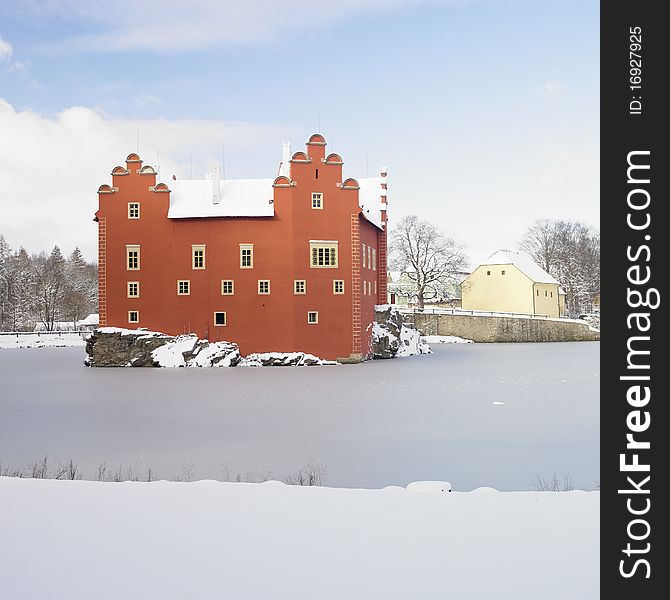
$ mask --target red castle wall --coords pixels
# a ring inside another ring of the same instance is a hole
[[[342,164],[325,162],[325,140],[316,133],[307,144],[308,163],[300,160],[301,153],[296,153],[291,164],[291,186],[274,188],[274,217],[231,217],[167,219],[170,194],[165,184],[156,185],[156,174],[133,153],[128,157],[125,168],[114,168],[111,187],[102,185],[98,193],[100,326],[141,327],[173,334],[192,332],[211,341],[226,340],[238,343],[242,354],[272,351],[303,351],[328,359],[359,357],[368,353],[375,304],[385,302],[386,256],[379,246],[385,244],[385,234],[361,216],[356,182],[348,179],[343,187]],[[338,268],[310,268],[309,240],[338,240]],[[126,245],[140,245],[140,271],[126,270]],[[239,248],[239,244],[254,244],[253,269],[240,269]],[[192,270],[192,247],[195,243],[206,245],[205,270]],[[377,270],[369,268],[360,255],[362,243],[376,250]],[[127,281],[140,282],[140,298],[127,298]],[[324,209],[311,209],[311,192],[323,192]],[[234,296],[221,295],[222,279],[234,279]],[[128,202],[140,203],[140,219],[128,219]],[[177,280],[190,280],[190,295],[177,295]],[[296,278],[306,280],[306,295],[295,295],[293,285]],[[258,283],[262,279],[271,280],[270,295],[258,295]],[[214,326],[214,311],[226,311],[226,326]],[[344,295],[333,295],[333,279],[345,280]],[[139,310],[139,323],[129,325],[128,314],[128,310]],[[318,324],[307,324],[307,311],[318,311]]]

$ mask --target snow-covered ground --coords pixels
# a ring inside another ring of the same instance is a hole
[[[86,342],[79,333],[60,332],[51,334],[44,333],[14,334],[6,334],[0,335],[0,349],[21,348],[71,347],[76,346],[85,346]]]
[[[463,343],[475,343],[471,340],[456,336],[427,335],[421,337],[422,341],[423,341],[429,344],[440,344]]]
[[[592,599],[599,598],[599,492],[500,492],[487,488],[461,493],[417,493],[400,487],[375,490],[296,487],[277,483],[245,484],[204,481],[193,483],[108,483],[0,478],[0,597],[11,599],[85,600],[219,598],[252,599],[439,598],[539,600]]]

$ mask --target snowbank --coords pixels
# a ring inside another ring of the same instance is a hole
[[[297,487],[279,483],[243,484],[204,481],[193,483],[110,483],[0,478],[0,510],[10,518],[0,519],[0,563],[2,567],[2,597],[11,598],[89,600],[207,598],[259,599],[425,598],[446,597],[476,599],[563,600],[567,597],[599,598],[599,492],[500,492],[487,488],[470,492],[432,493],[422,485],[418,494],[398,487],[370,490]]]
[[[426,335],[421,337],[422,341],[429,344],[442,344],[465,343],[474,343],[473,340],[466,339],[461,337],[448,335],[449,336],[433,335]]]
[[[38,348],[61,347],[86,346],[86,341],[80,334],[76,333],[59,332],[58,334],[35,333],[25,334],[6,334],[0,335],[0,349],[23,348]]]

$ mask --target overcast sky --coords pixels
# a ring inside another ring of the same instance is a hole
[[[431,220],[464,245],[474,265],[499,248],[515,248],[525,229],[539,218],[571,218],[599,226],[599,3],[594,0],[345,0],[307,3],[296,0],[206,1],[110,0],[103,2],[28,0],[0,3],[0,231],[14,248],[24,245],[31,253],[59,244],[66,253],[78,244],[88,258],[95,259],[97,187],[111,181],[110,170],[137,148],[147,164],[159,163],[163,180],[173,175],[201,177],[207,167],[220,161],[224,141],[227,178],[273,177],[281,154],[281,142],[290,139],[296,151],[319,126],[332,150],[343,155],[346,176],[363,177],[389,167],[390,222],[412,213]]]

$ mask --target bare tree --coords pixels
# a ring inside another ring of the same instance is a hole
[[[560,282],[566,293],[566,312],[572,316],[591,311],[594,295],[600,291],[600,239],[599,232],[585,224],[573,221],[561,221],[539,220],[528,229],[519,245],[521,249],[531,256],[535,261]]]
[[[467,262],[462,246],[443,234],[436,225],[412,215],[402,219],[391,232],[390,237],[391,269],[402,272],[413,284],[411,293],[419,309],[423,309],[426,300],[440,296],[445,286],[451,282],[450,275],[464,270]]]

